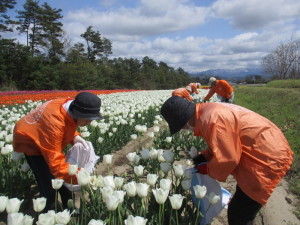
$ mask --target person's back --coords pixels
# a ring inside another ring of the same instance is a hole
[[[191,98],[190,92],[186,89],[188,88],[179,88],[177,89],[172,92],[172,96],[177,96],[188,99],[188,100],[193,101],[192,96]]]

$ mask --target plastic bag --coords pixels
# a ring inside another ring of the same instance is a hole
[[[211,223],[214,217],[218,216],[221,211],[224,207],[227,207],[228,202],[231,197],[231,193],[226,190],[227,189],[222,188],[219,182],[212,178],[207,175],[201,174],[197,172],[193,167],[188,170],[192,170],[192,182],[191,186],[192,194],[192,198],[195,205],[198,206],[199,204],[200,211],[204,217],[200,220],[200,225],[205,225]],[[207,192],[205,197],[201,199],[197,199],[194,191],[193,186],[197,186],[195,185],[206,186],[207,190]],[[220,200],[215,204],[210,206],[210,203],[208,197],[211,192],[213,192],[217,195],[220,196]],[[206,212],[207,208],[209,210]],[[200,200],[200,205],[199,203]]]
[[[83,168],[89,172],[90,174],[94,171],[96,163],[100,157],[95,154],[94,149],[94,148],[91,142],[87,141],[87,143],[89,147],[88,149],[85,149],[83,145],[79,143],[74,144],[67,154],[66,157],[66,162],[67,162],[72,165],[78,165],[78,168]],[[66,183],[63,184],[70,190],[73,191],[77,191],[81,190],[79,185],[74,185]]]

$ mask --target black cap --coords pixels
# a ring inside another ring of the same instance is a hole
[[[161,108],[161,113],[164,118],[168,123],[170,131],[172,135],[176,133],[185,126],[190,119],[194,114],[196,109],[196,105],[195,103],[181,97],[177,96],[173,96],[168,99],[164,103]]]
[[[83,119],[94,120],[98,120],[103,118],[100,113],[101,99],[96,95],[92,93],[86,92],[80,92],[75,98],[70,105],[69,110],[74,118],[79,119],[77,118]]]

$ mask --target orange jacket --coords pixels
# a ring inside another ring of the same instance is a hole
[[[186,88],[179,88],[177,89],[172,92],[172,96],[177,96],[188,99],[188,100],[193,101],[193,100],[189,92]]]
[[[261,204],[264,205],[277,185],[290,167],[293,160],[293,153],[286,139],[280,129],[270,121],[264,117],[243,107],[232,104],[224,103],[213,103],[196,104],[196,120],[195,124],[194,135],[203,137],[209,148],[202,151],[207,161],[208,175],[224,183],[230,174],[234,176],[240,188],[250,197]]]
[[[232,87],[227,81],[223,80],[217,80],[216,82],[216,86],[212,86],[209,92],[205,98],[203,99],[206,101],[207,101],[216,93],[221,96],[229,99],[231,96],[232,91],[233,93],[233,89]]]
[[[197,84],[195,83],[191,83],[187,86],[190,86],[192,89],[192,93],[200,94],[199,93],[197,88]]]
[[[80,134],[77,131],[77,125],[73,119],[71,118],[63,107],[63,104],[72,99],[57,99],[48,101],[30,112],[16,123],[14,130],[14,136],[13,141],[14,151],[18,152],[22,152],[27,155],[42,155],[47,163],[51,172],[56,178],[63,179],[69,183],[77,183],[76,176],[70,176],[68,173],[69,165],[66,161],[66,157],[63,151],[68,144],[72,144],[75,136]]]

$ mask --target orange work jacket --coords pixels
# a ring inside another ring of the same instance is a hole
[[[233,91],[233,89],[232,87],[227,81],[223,80],[217,80],[216,82],[216,86],[212,86],[210,89],[209,93],[207,95],[204,99],[206,101],[207,101],[216,93],[222,97],[230,99],[228,98],[230,98]]]
[[[189,92],[186,88],[179,88],[177,89],[172,92],[172,96],[177,96],[188,99],[188,100],[193,101],[193,100]]]
[[[70,176],[68,173],[69,163],[66,163],[66,158],[63,151],[68,144],[72,144],[75,136],[80,134],[77,131],[77,125],[73,119],[68,115],[67,111],[63,108],[63,104],[72,99],[66,98],[68,99],[57,99],[48,101],[30,112],[16,123],[14,130],[13,144],[15,152],[22,152],[27,155],[42,155],[47,163],[52,174],[56,178],[63,179],[69,183],[77,183],[76,176]]]
[[[190,86],[192,89],[192,93],[193,93],[199,94],[197,87],[197,83],[191,83],[187,86]]]
[[[221,182],[225,182],[227,177],[231,174],[234,176],[240,188],[250,197],[264,206],[274,189],[288,170],[289,170],[293,160],[293,153],[285,137],[279,128],[266,118],[252,111],[237,105],[225,103],[217,103],[212,103],[196,104],[196,111],[195,115],[196,119],[194,133],[195,136],[202,136],[209,147],[201,152],[207,160],[208,175]]]

